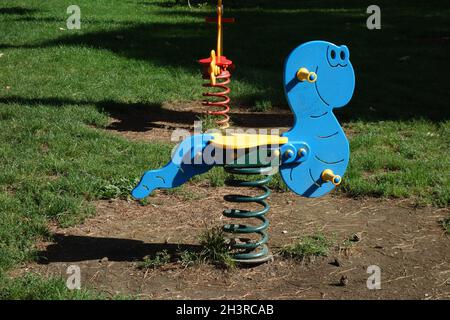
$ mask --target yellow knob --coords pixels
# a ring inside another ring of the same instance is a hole
[[[303,157],[307,155],[307,150],[303,148],[300,148],[298,151],[298,155],[299,157]]]
[[[333,171],[331,169],[327,169],[323,171],[321,175],[322,180],[327,182],[331,182],[336,186],[337,186],[341,183],[342,179],[341,176],[337,175],[335,175]]]
[[[306,80],[311,83],[312,83],[316,82],[317,78],[317,74],[315,72],[311,72],[306,68],[303,67],[298,70],[297,75],[298,80],[302,81],[302,82]]]
[[[294,154],[295,153],[291,150],[289,149],[285,151],[285,155],[287,158],[291,158]]]

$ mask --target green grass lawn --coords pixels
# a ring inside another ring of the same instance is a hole
[[[122,108],[153,108],[156,113],[163,102],[199,100],[202,90],[196,59],[207,56],[215,41],[214,27],[203,24],[203,16],[214,14],[214,9],[206,5],[189,9],[186,5],[171,6],[175,1],[123,1],[77,0],[82,16],[82,30],[66,30],[67,1],[3,0],[0,9],[0,283],[6,270],[34,256],[33,242],[48,235],[47,222],[52,219],[64,226],[77,223],[93,212],[90,201],[102,198],[124,197],[145,168],[162,166],[169,158],[171,145],[130,142],[97,129],[105,126],[113,105]],[[238,22],[225,30],[225,52],[237,65],[233,78],[233,100],[237,106],[271,105],[275,108],[286,108],[281,82],[284,57],[298,44],[309,40],[322,39],[349,46],[357,80],[355,95],[350,104],[336,113],[350,136],[352,154],[349,169],[340,192],[350,196],[407,197],[419,204],[448,206],[450,197],[449,169],[450,123],[448,80],[449,24],[450,10],[436,0],[419,5],[409,1],[377,1],[382,10],[382,30],[368,31],[365,26],[369,1],[244,1],[225,1],[227,15],[235,17]],[[209,179],[212,185],[222,185],[224,176],[222,169],[214,171],[197,179]],[[20,284],[11,288],[14,297],[20,297]],[[272,186],[282,188],[278,178]]]

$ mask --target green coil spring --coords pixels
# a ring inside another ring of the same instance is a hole
[[[228,233],[237,234],[258,234],[260,239],[256,241],[240,242],[231,241],[230,246],[233,252],[233,258],[236,262],[243,263],[262,263],[271,260],[272,256],[268,248],[267,244],[269,237],[266,231],[269,225],[269,221],[265,216],[270,207],[266,200],[271,193],[270,189],[267,187],[267,183],[271,181],[271,176],[267,174],[274,170],[272,167],[254,167],[230,166],[224,166],[225,171],[232,174],[247,175],[267,175],[267,176],[254,181],[238,180],[236,179],[227,181],[226,184],[235,187],[246,187],[257,188],[265,193],[255,196],[238,195],[234,194],[224,196],[224,199],[229,202],[240,203],[256,203],[263,207],[259,210],[251,211],[250,210],[228,209],[223,211],[223,215],[227,217],[240,219],[255,218],[262,222],[260,225],[255,226],[240,224],[228,224],[223,226],[223,230]]]

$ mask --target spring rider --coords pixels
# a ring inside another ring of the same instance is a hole
[[[259,211],[233,209],[223,211],[226,217],[242,219],[252,218],[261,221],[260,225],[228,224],[223,227],[226,233],[259,236],[256,240],[229,239],[234,259],[240,263],[260,263],[273,259],[266,244],[268,240],[267,229],[269,222],[265,215],[270,210],[266,200],[271,193],[266,184],[270,181],[272,172],[278,169],[284,182],[291,191],[305,197],[319,197],[325,195],[340,184],[349,160],[349,144],[345,135],[333,112],[333,108],[343,107],[349,102],[353,94],[355,82],[354,71],[349,59],[349,49],[345,46],[339,46],[323,41],[312,41],[301,45],[292,51],[285,64],[284,73],[284,90],[290,107],[295,116],[293,128],[281,135],[233,134],[225,136],[220,133],[206,133],[191,136],[180,143],[173,154],[170,162],[162,169],[145,172],[139,183],[132,192],[132,196],[137,199],[142,199],[158,188],[174,188],[186,182],[192,177],[206,172],[214,166],[222,166],[228,173],[246,175],[263,175],[261,179],[254,181],[243,179],[232,180],[228,185],[261,189],[263,194],[257,196],[235,195],[224,196],[226,201],[241,203],[253,202],[262,207]]]
[[[227,59],[223,54],[223,23],[233,23],[236,21],[232,18],[227,18],[223,17],[223,7],[222,0],[218,0],[217,11],[217,18],[206,18],[206,22],[217,23],[217,46],[216,51],[211,49],[210,57],[198,60],[198,62],[201,66],[203,78],[208,81],[202,85],[206,88],[211,88],[211,91],[203,94],[206,99],[202,104],[208,108],[207,113],[209,115],[217,116],[220,118],[216,122],[220,129],[225,129],[229,127],[229,121],[230,119],[228,113],[230,109],[230,99],[228,95],[230,92],[229,84],[231,81],[231,75],[230,70],[233,66],[233,62]]]

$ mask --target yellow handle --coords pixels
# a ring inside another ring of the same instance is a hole
[[[341,176],[337,175],[335,175],[333,171],[331,169],[327,169],[323,171],[321,175],[322,180],[331,182],[336,186],[337,186],[341,183],[342,179]]]
[[[216,85],[216,76],[220,74],[221,72],[220,67],[216,65],[216,55],[214,50],[212,50],[211,53],[211,60],[208,72],[210,75],[211,84]]]
[[[317,78],[317,74],[315,72],[311,72],[306,68],[303,67],[299,69],[296,76],[297,76],[298,80],[302,81],[302,82],[306,80],[311,83],[312,83],[316,82]]]
[[[222,56],[223,38],[222,23],[223,7],[222,0],[220,0],[218,1],[217,10],[218,19],[217,22],[218,27],[217,40],[217,54],[219,57]]]

